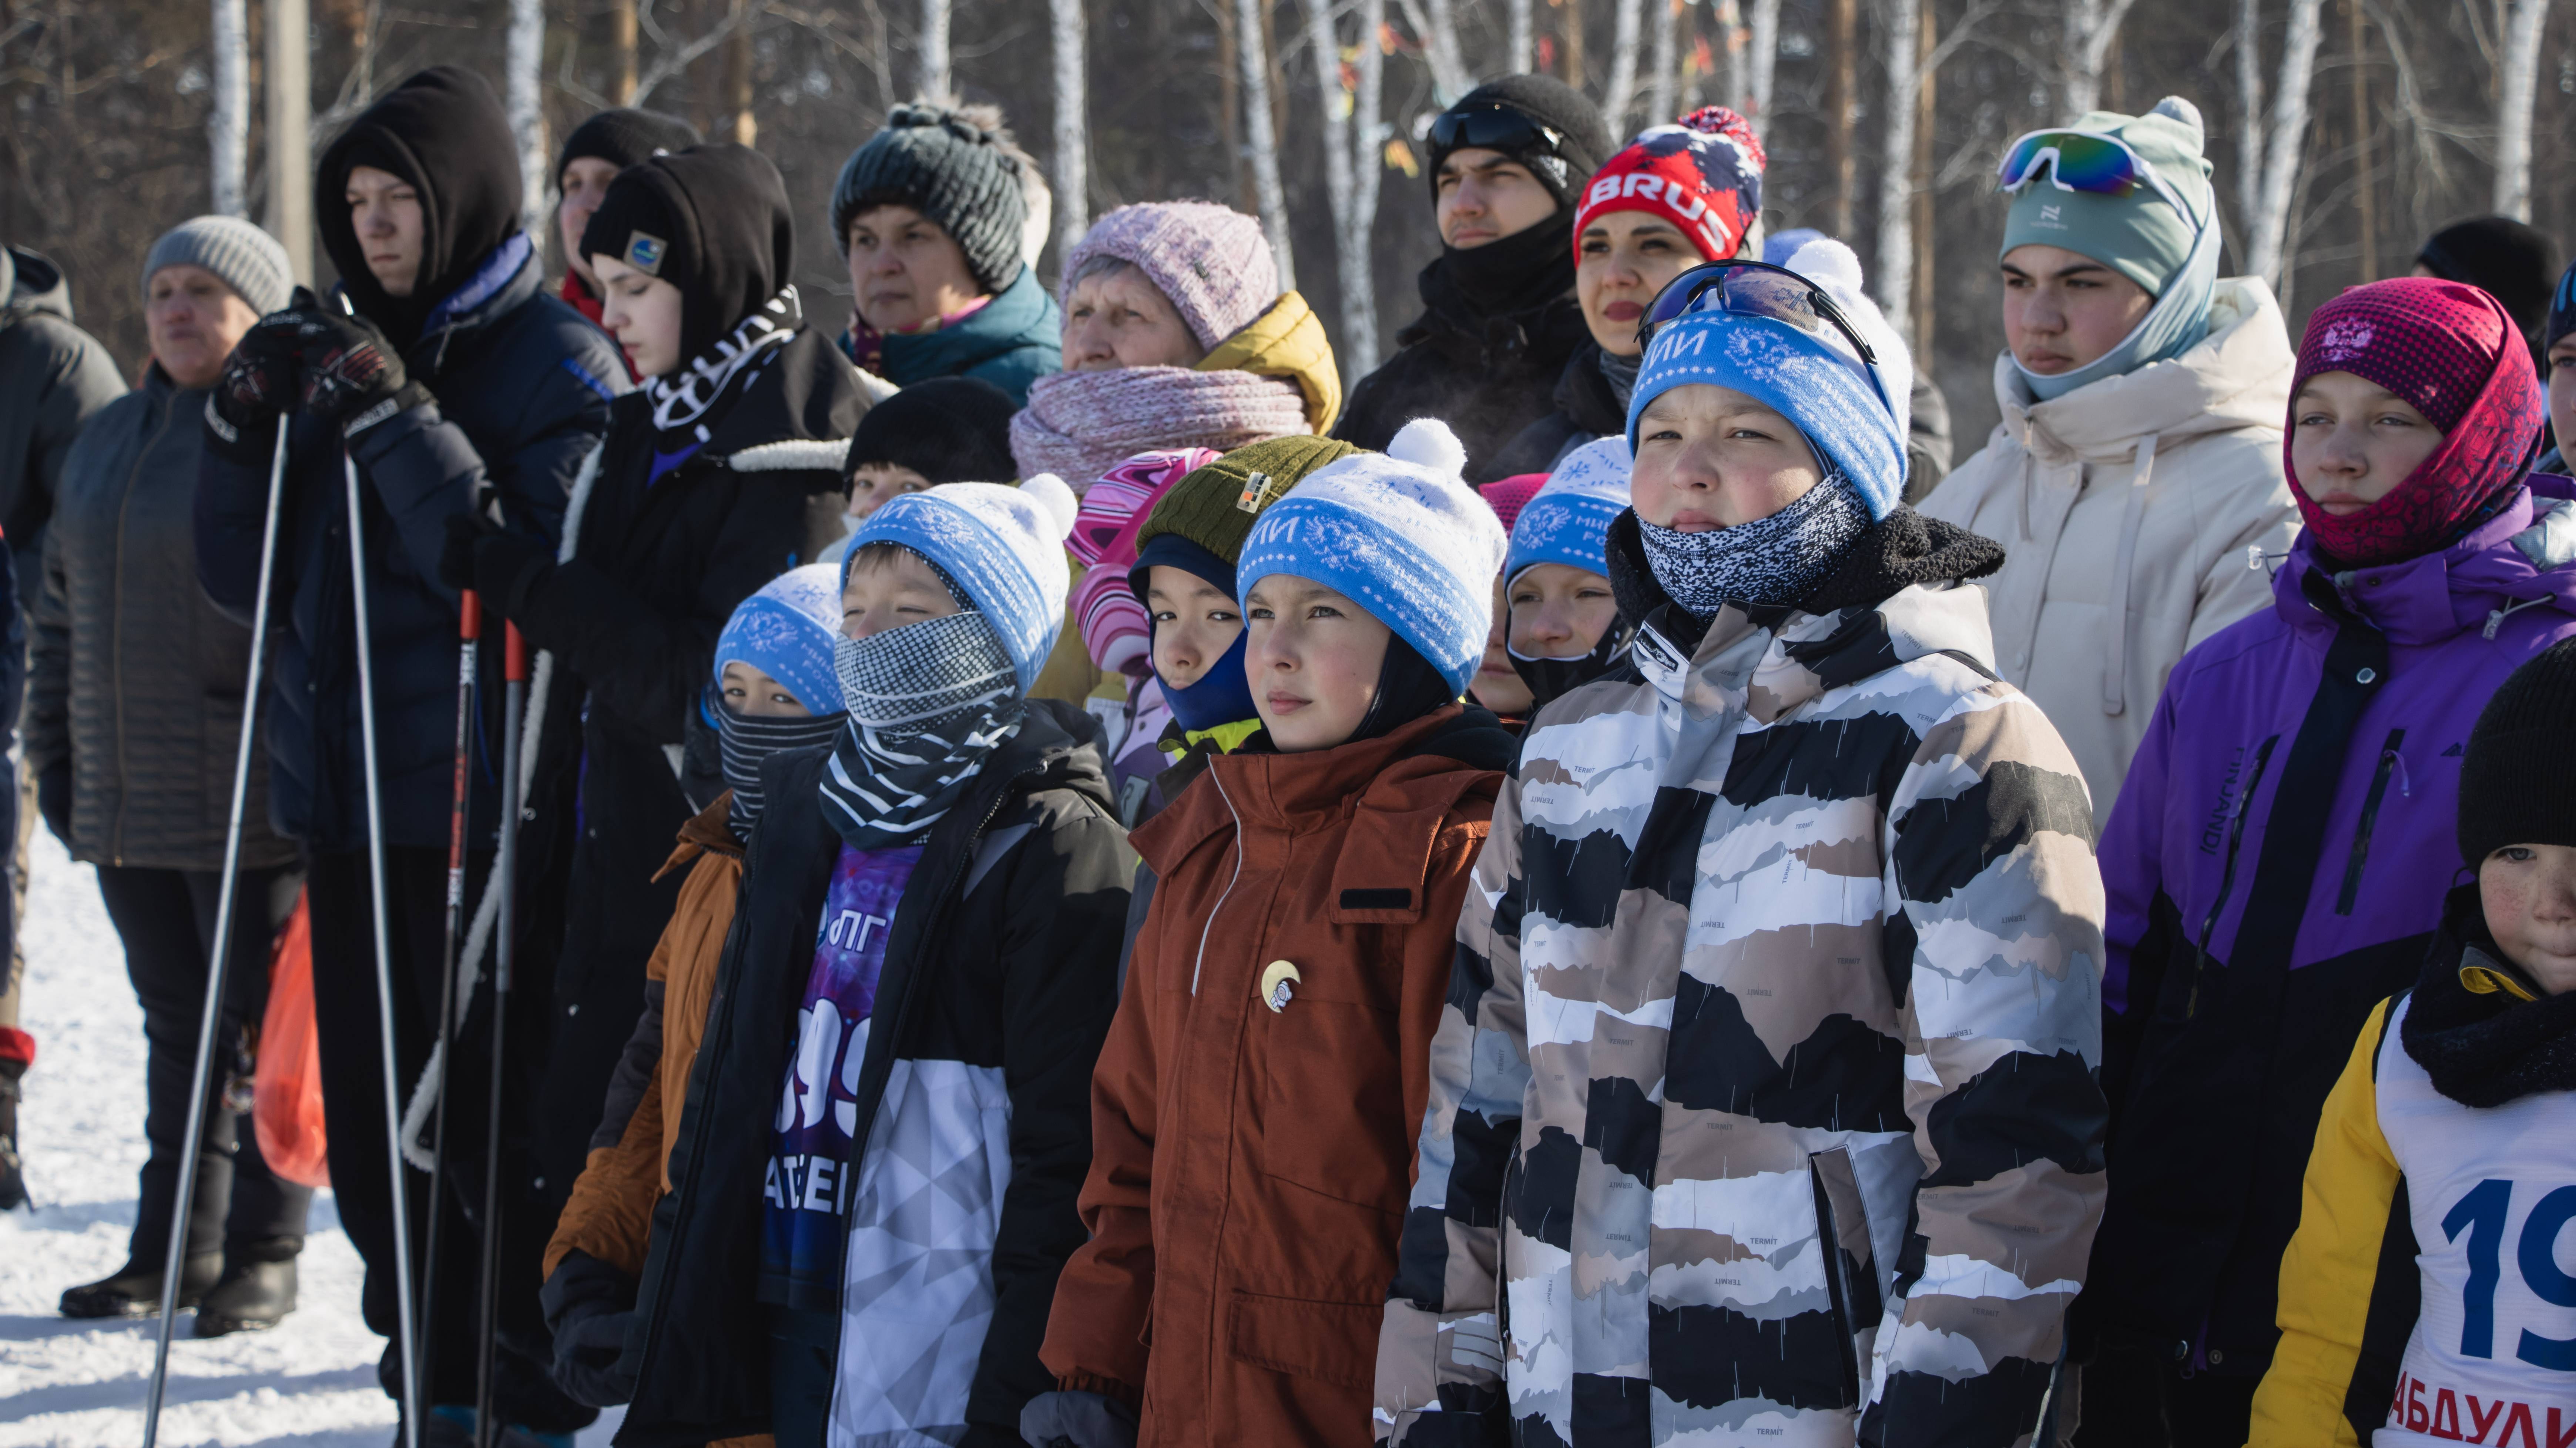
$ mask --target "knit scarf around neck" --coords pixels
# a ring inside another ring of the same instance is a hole
[[[2505,992],[2473,993],[2460,978],[2463,966],[2474,965],[2527,983],[2528,977],[2507,963],[2486,927],[2475,883],[2455,888],[2446,901],[2442,929],[2419,977],[2401,1032],[2402,1047],[2424,1068],[2438,1092],[2471,1107],[2497,1107],[2533,1093],[2576,1089],[2576,993],[2522,1001]]]
[[[762,364],[802,326],[801,308],[796,288],[791,283],[745,318],[734,330],[676,372],[647,380],[643,386],[651,403],[658,445],[665,451],[702,444],[710,439],[706,423],[718,403],[742,392],[758,374]]]
[[[819,786],[826,818],[846,843],[862,851],[916,843],[955,805],[988,755],[1018,730],[1026,708],[1009,653],[983,613],[966,611],[855,640],[836,635],[833,660],[849,716]]]
[[[1026,408],[1011,418],[1011,450],[1023,477],[1051,471],[1081,492],[1121,460],[1149,451],[1204,447],[1223,452],[1258,441],[1310,432],[1301,392],[1288,380],[1239,371],[1152,366],[1051,374],[1030,385]]]
[[[840,714],[773,717],[745,715],[711,699],[710,710],[717,724],[721,774],[731,792],[727,824],[738,840],[748,840],[766,802],[759,772],[766,760],[777,754],[829,745],[845,729],[847,716]]]

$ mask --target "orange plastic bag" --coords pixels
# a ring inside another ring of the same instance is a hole
[[[270,966],[270,987],[255,1067],[253,1123],[259,1148],[271,1172],[284,1179],[314,1188],[329,1186],[326,1134],[313,995],[309,916],[302,896],[276,941]]]

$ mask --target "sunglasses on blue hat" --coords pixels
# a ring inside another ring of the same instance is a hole
[[[1690,315],[1720,313],[1777,322],[1824,343],[1826,355],[1846,366],[1871,386],[1892,414],[1895,410],[1878,375],[1876,353],[1823,288],[1802,274],[1768,263],[1743,258],[1703,263],[1681,272],[1661,290],[1642,318],[1637,333],[1641,354],[1650,348],[1657,333],[1670,323]]]
[[[2159,174],[2154,166],[2118,138],[2105,133],[2068,129],[2045,129],[2027,133],[2008,146],[1998,170],[1999,189],[2016,194],[2037,179],[2044,167],[2050,182],[2061,190],[2126,198],[2143,186],[2153,191],[2189,221],[2197,218]]]

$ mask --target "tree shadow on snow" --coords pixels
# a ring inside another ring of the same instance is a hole
[[[376,1374],[372,1364],[329,1372],[298,1375],[278,1373],[170,1374],[164,1404],[221,1401],[272,1389],[283,1399],[307,1393],[376,1389]],[[0,1402],[0,1425],[46,1415],[125,1409],[140,1411],[148,1388],[148,1372],[101,1381],[30,1388]],[[384,1436],[380,1428],[336,1431],[314,1436],[313,1443],[336,1442],[357,1430],[371,1442]],[[299,1443],[305,1439],[278,1439],[274,1443]]]

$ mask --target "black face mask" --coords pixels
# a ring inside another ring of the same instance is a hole
[[[1568,658],[1528,657],[1506,648],[1513,668],[1533,696],[1532,713],[1580,687],[1608,673],[1633,639],[1634,629],[1622,619],[1614,623],[1588,655]]]

